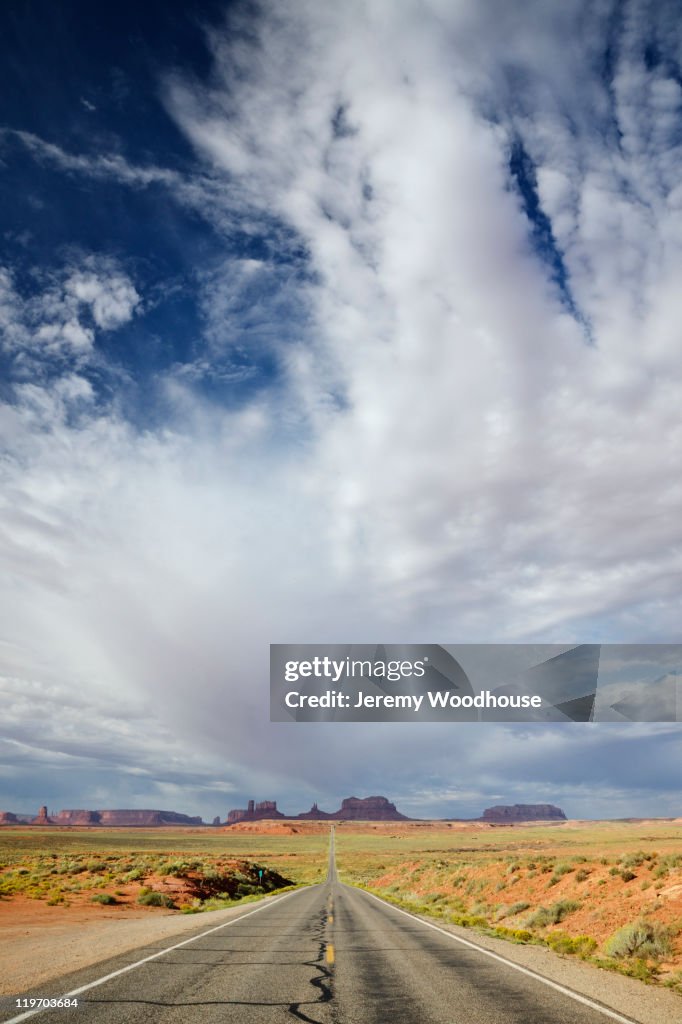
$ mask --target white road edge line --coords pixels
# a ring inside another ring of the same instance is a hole
[[[112,979],[160,957],[174,950],[191,943],[212,933],[239,922],[252,915],[275,905],[289,897],[306,890],[300,889],[283,895],[250,911],[222,924],[209,929],[142,959],[110,973],[96,980],[71,991],[61,996],[47,997],[61,999],[73,998]],[[27,1011],[2,1022],[2,1024],[17,1024],[39,1013],[49,1012],[54,1008],[46,1007],[27,1010]]]
[[[615,1011],[611,1010],[572,990],[502,956],[442,928],[394,905],[363,889],[358,889],[385,906],[423,925],[439,932],[452,940],[469,947],[518,971],[531,977],[552,988],[622,1024],[642,1024],[632,1018],[623,1016]]]

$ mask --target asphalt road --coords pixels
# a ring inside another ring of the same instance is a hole
[[[62,988],[51,984],[48,991],[66,994],[118,971],[114,977],[79,993],[79,1008],[10,1016],[17,1010],[5,1012],[3,1020],[72,1024],[203,1024],[229,1022],[260,1024],[303,1021],[318,1024],[534,1024],[603,1024],[624,1018],[581,1003],[541,981],[461,943],[357,889],[337,882],[332,834],[328,880],[324,883],[301,890],[257,908],[226,926],[198,929],[200,936],[159,954],[158,947],[148,947],[69,977]],[[128,970],[130,965],[151,956],[152,960]]]

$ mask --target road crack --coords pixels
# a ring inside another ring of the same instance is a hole
[[[313,973],[309,980],[310,985],[316,990],[317,998],[309,1002],[303,1000],[290,1003],[287,1011],[295,1018],[308,1024],[324,1024],[320,1018],[310,1016],[301,1008],[305,1006],[311,1013],[314,1006],[323,1006],[333,1001],[333,957],[328,957],[328,949],[330,945],[325,936],[328,920],[328,915],[326,909],[320,913],[319,919],[313,930],[313,935],[317,945],[317,955],[303,963],[313,969]]]

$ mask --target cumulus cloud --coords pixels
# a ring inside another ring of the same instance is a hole
[[[140,297],[129,277],[110,259],[89,256],[83,259],[79,267],[68,266],[58,271],[42,272],[41,281],[42,287],[28,291],[19,289],[10,268],[0,268],[0,324],[3,329],[1,347],[12,358],[20,376],[30,374],[42,375],[54,360],[74,360],[76,365],[84,365],[92,355],[97,331],[115,330],[131,320],[140,304]]]
[[[73,273],[65,282],[65,292],[90,308],[96,325],[104,330],[117,328],[130,320],[140,300],[139,295],[126,275],[114,272],[106,276],[92,272]]]

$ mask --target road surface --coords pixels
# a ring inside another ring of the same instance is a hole
[[[332,830],[327,881],[262,904],[226,925],[197,927],[197,935],[162,952],[151,946],[73,974],[61,985],[44,986],[40,994],[78,993],[79,1008],[26,1013],[6,1008],[2,1021],[32,1020],[32,1024],[220,1024],[294,1024],[299,1021],[315,1024],[603,1024],[629,1019],[574,997],[448,934],[337,880]]]

